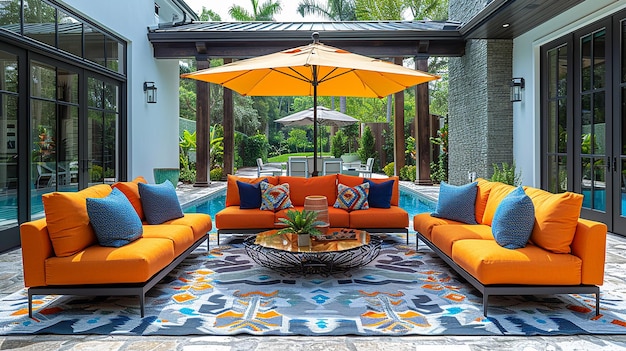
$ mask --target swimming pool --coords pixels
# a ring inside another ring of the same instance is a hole
[[[431,200],[416,192],[400,186],[400,193],[399,206],[407,211],[409,215],[410,222],[416,214],[434,211],[436,205],[435,201]],[[183,211],[186,213],[208,213],[214,220],[216,213],[225,207],[226,194],[225,196],[225,190],[211,195],[203,202],[193,204],[183,207]],[[213,230],[215,232],[215,226]]]

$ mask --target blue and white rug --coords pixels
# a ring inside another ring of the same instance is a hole
[[[333,276],[305,276],[282,275],[258,266],[250,260],[241,244],[232,244],[197,251],[151,291],[146,298],[146,317],[139,318],[138,297],[97,297],[45,296],[35,301],[36,310],[32,320],[27,313],[27,296],[24,289],[0,301],[0,335],[33,334],[162,335],[230,335],[243,334],[266,335],[538,335],[607,334],[626,334],[626,306],[622,288],[609,283],[602,288],[601,316],[595,316],[593,295],[575,295],[490,297],[489,318],[483,317],[482,296],[455,275],[444,262],[422,244],[418,253],[414,247],[403,244],[403,238],[387,237],[377,259],[364,268]],[[609,275],[607,281],[624,282]],[[621,292],[614,295],[610,288],[615,288]]]

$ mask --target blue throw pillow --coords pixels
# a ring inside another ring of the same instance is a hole
[[[116,247],[121,247],[141,237],[143,231],[142,222],[127,197],[118,189],[114,188],[112,192],[105,198],[87,198],[86,201],[87,210],[91,225],[94,229],[99,244],[103,246]]]
[[[237,181],[238,191],[239,189],[240,205],[240,209],[259,209],[261,205],[261,194],[260,183],[263,182],[268,182],[267,178],[262,180],[262,181],[258,183],[253,184],[239,181]]]
[[[470,183],[465,185],[459,186],[450,185],[442,181],[440,187],[439,196],[435,212],[431,214],[432,216],[442,218],[453,220],[469,224],[477,224],[475,217],[475,205],[477,190],[477,182]]]
[[[369,207],[380,208],[391,208],[391,203],[390,205],[395,180],[391,180],[383,182],[378,183],[372,181],[368,179],[364,179],[364,183],[370,183],[370,188],[368,198]]]
[[[138,183],[140,198],[146,219],[147,224],[160,224],[172,219],[184,217],[175,189],[170,181],[167,180],[160,184],[148,184]]]
[[[534,206],[532,200],[525,193],[522,187],[517,187],[502,200],[496,209],[492,222],[492,233],[497,243],[503,247],[510,249],[516,249],[525,247],[532,233],[535,220]]]

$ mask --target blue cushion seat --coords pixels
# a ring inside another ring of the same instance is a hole
[[[116,247],[121,247],[141,237],[143,233],[142,222],[127,197],[119,189],[114,188],[110,194],[103,198],[87,198],[86,203],[88,216],[95,233],[98,241],[101,246]]]
[[[520,186],[507,195],[500,203],[496,209],[491,226],[493,235],[497,243],[501,246],[508,249],[516,249],[525,247],[532,233],[535,221],[534,206],[532,200],[526,194],[521,186]]]
[[[440,187],[439,197],[435,211],[431,215],[435,217],[448,219],[469,224],[477,224],[475,216],[475,205],[477,190],[477,182],[474,182],[459,186],[450,185],[442,181]]]
[[[138,183],[140,198],[146,219],[147,224],[160,224],[170,220],[183,217],[184,215],[173,185],[169,180],[165,180],[162,184],[150,184]]]
[[[374,208],[391,208],[391,199],[395,180],[391,180],[378,183],[368,179],[364,179],[364,183],[370,183],[368,198],[369,207]]]
[[[240,198],[240,209],[257,209],[261,207],[261,192],[260,183],[249,183],[238,181],[237,182]],[[265,179],[260,182],[269,182]]]

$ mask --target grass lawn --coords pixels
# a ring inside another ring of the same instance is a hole
[[[313,156],[313,152],[304,152],[302,153],[296,153],[284,154],[277,156],[269,158],[268,157],[268,162],[270,163],[287,162],[289,157],[294,156]]]

